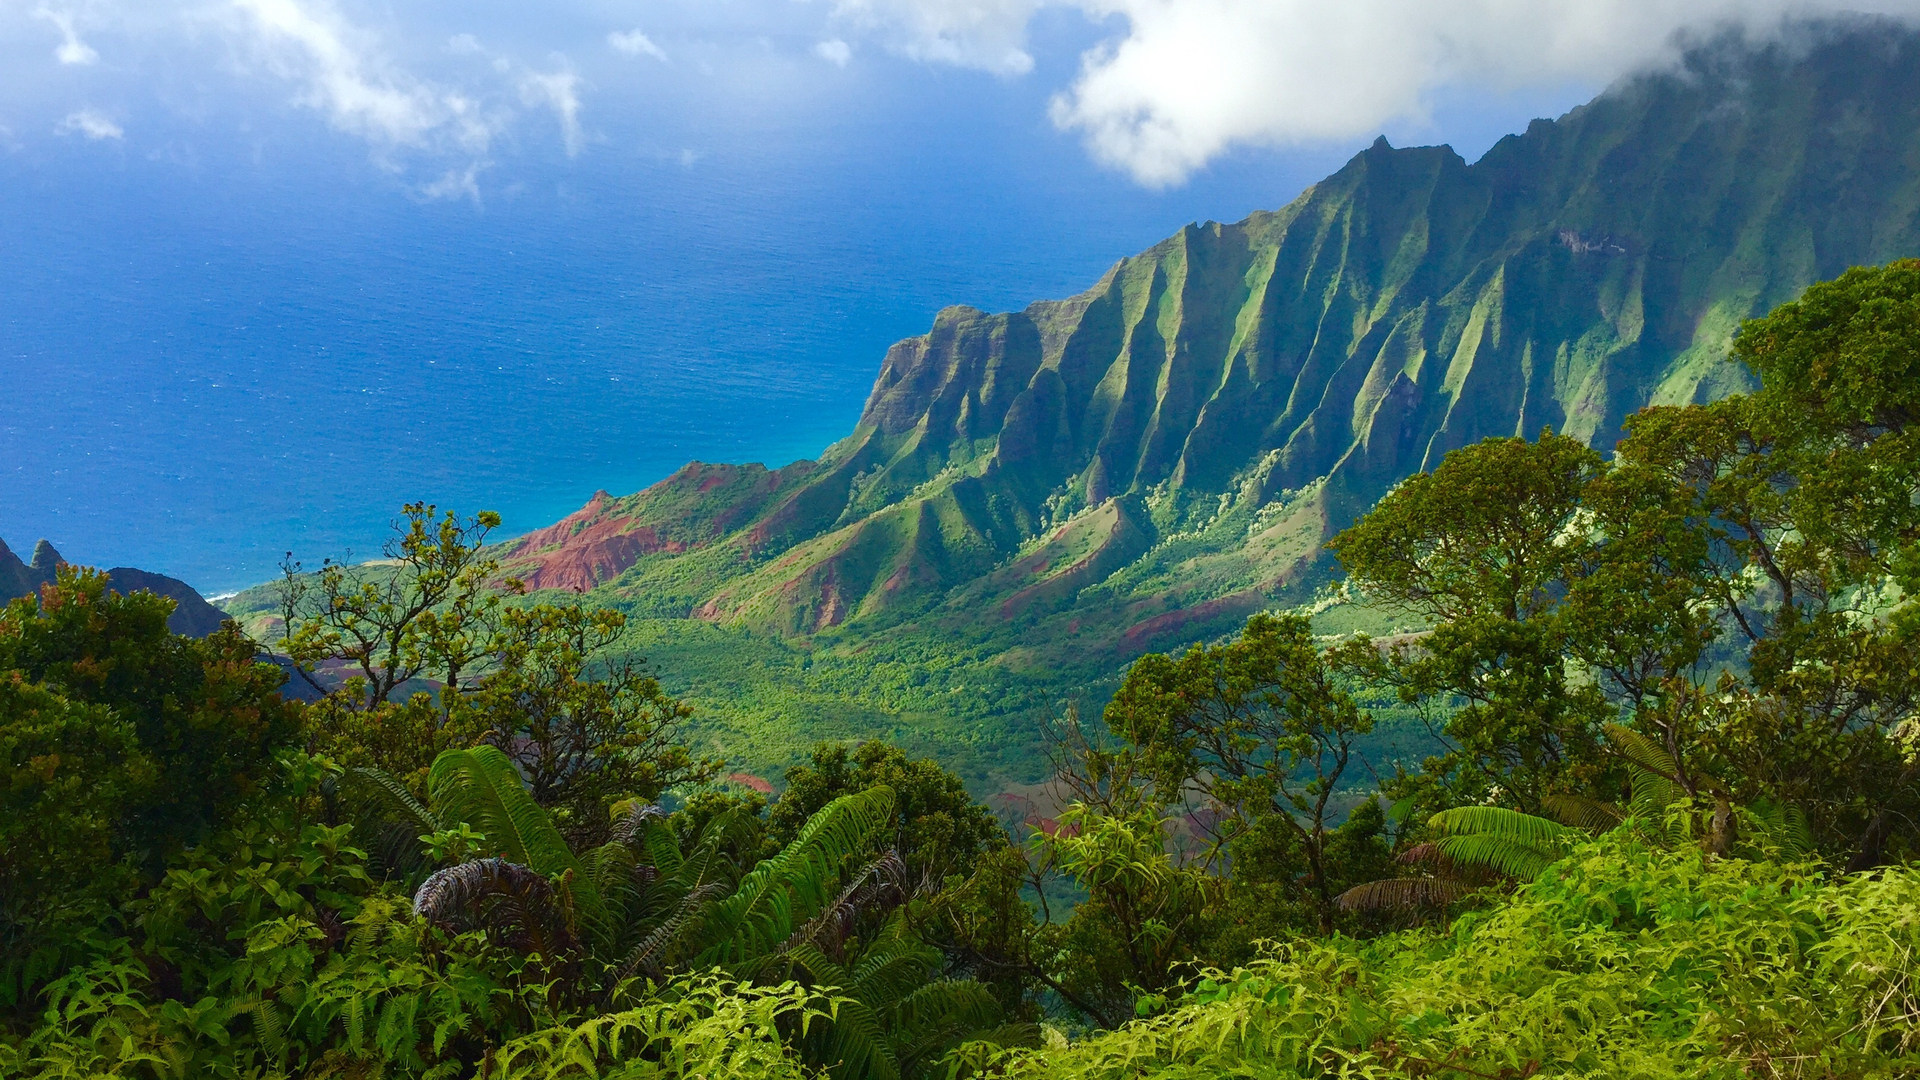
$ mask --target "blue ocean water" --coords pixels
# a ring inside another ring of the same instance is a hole
[[[284,551],[308,560],[373,555],[403,501],[503,513],[507,535],[549,524],[600,490],[635,491],[691,459],[780,463],[815,454],[851,429],[885,349],[953,302],[1002,311],[1087,288],[1109,264],[1194,221],[1280,206],[1359,147],[1239,154],[1176,191],[1148,192],[1097,166],[1044,120],[1044,85],[910,69],[931,90],[892,104],[666,134],[658,114],[606,117],[578,158],[527,147],[483,175],[481,200],[425,200],[350,140],[312,119],[270,139],[156,120],[161,136],[100,142],[46,141],[0,156],[0,537],[19,550],[45,535],[72,561],[139,567],[183,578],[210,595],[266,580]],[[1471,113],[1480,142],[1542,110],[1525,101],[1498,115]]]

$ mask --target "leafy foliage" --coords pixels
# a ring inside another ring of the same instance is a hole
[[[1920,1063],[1913,1033],[1915,958],[1920,955],[1920,876],[1905,868],[1835,881],[1804,865],[1709,860],[1696,849],[1663,852],[1620,834],[1579,846],[1562,863],[1497,908],[1461,917],[1447,932],[1410,931],[1367,942],[1344,938],[1295,942],[1242,969],[1209,972],[1177,1008],[1065,1047],[976,1056],[1003,1076],[1067,1079],[1227,1076],[1398,1078],[1412,1076],[1673,1077],[1893,1076],[1910,1074]]]
[[[1914,649],[1920,629],[1920,444],[1910,440],[1920,262],[1851,273],[1743,330],[1738,351],[1764,376],[1759,392],[1710,405],[1644,410],[1612,462],[1554,434],[1468,446],[1403,486],[1335,543],[1358,588],[1426,624],[1391,640],[1317,638],[1306,615],[1255,615],[1238,635],[1133,665],[1098,726],[1056,726],[1054,782],[1008,838],[945,767],[890,746],[820,747],[780,799],[688,788],[718,769],[678,745],[686,710],[638,668],[602,662],[625,622],[616,613],[523,604],[480,548],[488,524],[410,506],[397,566],[289,575],[287,649],[315,683],[358,669],[309,708],[279,697],[280,672],[233,630],[199,644],[165,633],[166,602],[114,594],[80,570],[0,616],[0,746],[8,755],[0,870],[6,1013],[0,1013],[0,1073],[30,1077],[921,1077],[1905,1076],[1920,1073],[1920,878],[1907,861],[1920,843]],[[1417,768],[1377,769],[1366,748],[1383,695],[1425,713],[1443,748]]]
[[[786,771],[787,788],[770,810],[767,821],[769,840],[777,845],[790,842],[808,817],[839,796],[883,785],[894,791],[896,826],[891,845],[902,854],[910,880],[920,887],[936,889],[955,876],[964,877],[982,854],[1004,843],[1004,835],[990,813],[970,796],[962,780],[931,759],[911,759],[903,750],[872,739],[849,751],[844,745],[824,744],[815,748],[808,763]]]
[[[0,612],[0,751],[4,751],[7,778],[0,788],[0,1003],[14,1008],[30,1002],[36,986],[85,954],[81,943],[106,936],[120,919],[116,907],[129,893],[153,882],[169,857],[204,839],[241,808],[269,793],[277,778],[276,754],[295,739],[299,710],[276,693],[283,676],[273,667],[255,664],[252,646],[230,629],[198,642],[167,630],[172,601],[147,592],[123,595],[109,591],[104,574],[66,566],[38,597],[17,599]]]
[[[1093,772],[1138,771],[1149,781],[1157,803],[1176,806],[1197,793],[1214,812],[1206,825],[1213,854],[1230,853],[1237,877],[1275,876],[1272,857],[1297,854],[1303,879],[1298,898],[1312,907],[1323,931],[1331,931],[1339,879],[1370,868],[1330,865],[1336,842],[1333,799],[1355,758],[1356,745],[1372,730],[1372,716],[1361,710],[1342,684],[1341,669],[1358,663],[1347,649],[1324,656],[1305,617],[1256,615],[1234,641],[1214,647],[1196,647],[1178,658],[1150,654],[1136,662],[1105,712],[1106,725],[1129,744],[1138,764],[1094,759],[1087,763]]]

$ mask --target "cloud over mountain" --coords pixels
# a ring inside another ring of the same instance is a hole
[[[368,143],[384,165],[420,161],[425,174],[470,177],[488,164],[508,129],[531,120],[551,123],[569,157],[597,141],[588,116],[611,102],[605,87],[639,78],[675,92],[795,95],[788,72],[848,66],[883,53],[1015,79],[1043,79],[1053,124],[1078,135],[1095,158],[1154,188],[1175,185],[1234,147],[1350,142],[1429,115],[1438,100],[1531,89],[1596,88],[1631,72],[1670,62],[1683,44],[1728,31],[1770,36],[1792,21],[1846,13],[1920,18],[1920,0],[1256,0],[744,0],[722,5],[693,0],[647,0],[613,20],[593,4],[562,0],[545,12],[383,6],[363,0],[45,0],[32,6],[0,4],[0,51],[17,42],[22,51],[0,56],[22,72],[40,64],[49,87],[60,77],[169,79],[192,82],[211,68],[290,87],[292,102]],[[47,119],[56,122],[84,102],[66,100]],[[543,59],[519,60],[500,41]],[[1077,71],[1058,73],[1080,48]],[[645,76],[640,57],[664,62]]]
[[[1068,7],[1119,27],[1115,34],[1085,54],[1078,77],[1054,98],[1051,116],[1061,128],[1081,132],[1091,153],[1151,186],[1175,184],[1235,144],[1287,144],[1370,135],[1392,121],[1424,116],[1436,91],[1461,86],[1491,90],[1605,82],[1676,57],[1683,41],[1730,30],[1756,34],[1777,33],[1785,20],[1845,13],[1915,16],[1920,10],[1916,0],[1345,0],[1336,4],[1318,0],[839,0],[837,10],[877,32],[903,35],[907,55],[1009,73],[1028,69],[1026,26],[1041,6]]]

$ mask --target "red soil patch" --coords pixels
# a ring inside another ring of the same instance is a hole
[[[1162,613],[1134,625],[1122,634],[1119,643],[1122,653],[1131,654],[1147,651],[1155,640],[1192,625],[1230,614],[1251,613],[1261,603],[1261,594],[1255,590],[1245,590],[1188,607]]]
[[[763,795],[771,795],[775,788],[770,781],[753,774],[744,772],[737,772],[728,775],[727,780],[739,784]]]
[[[509,549],[505,557],[511,570],[532,589],[561,589],[583,592],[613,578],[646,555],[661,551],[678,552],[687,550],[683,542],[662,542],[653,526],[634,527],[632,519],[611,513],[612,498],[602,490],[584,507],[551,526],[526,535]]]

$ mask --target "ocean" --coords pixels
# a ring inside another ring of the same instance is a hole
[[[504,515],[503,537],[552,523],[598,491],[634,492],[690,460],[782,463],[814,455],[851,430],[887,346],[926,329],[937,309],[958,302],[1001,311],[1088,288],[1110,264],[1193,222],[1281,206],[1361,146],[1239,153],[1179,189],[1150,192],[1099,166],[1044,120],[1043,86],[970,77],[965,86],[880,113],[744,126],[678,146],[608,119],[578,157],[524,151],[481,173],[480,199],[427,199],[353,140],[310,120],[306,130],[238,135],[163,117],[122,140],[39,139],[0,153],[0,537],[21,553],[46,536],[73,562],[133,566],[182,578],[210,596],[269,579],[284,552],[306,561],[375,556],[391,519],[407,500]]]

